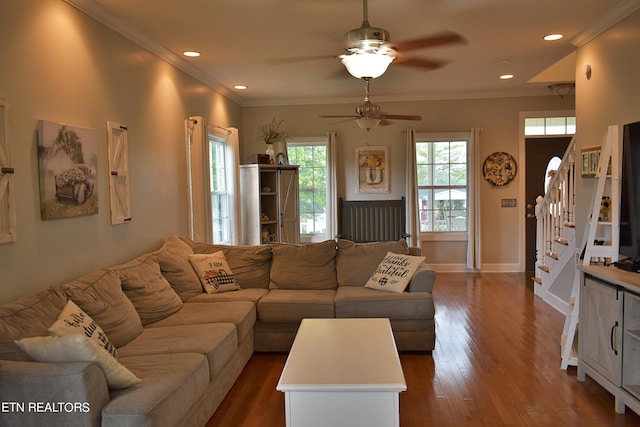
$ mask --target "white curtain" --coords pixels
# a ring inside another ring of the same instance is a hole
[[[416,152],[415,130],[410,128],[407,131],[406,151],[407,149],[406,172],[406,219],[409,236],[407,240],[410,246],[421,247],[418,196],[418,190]]]
[[[200,116],[196,116],[185,119],[186,135],[188,186],[187,192],[188,196],[189,226],[189,237],[194,240],[199,241],[206,241],[207,234],[205,216],[206,209],[205,204],[207,198],[204,175],[206,170],[204,158],[205,133],[204,119]]]
[[[210,178],[209,135],[213,135],[225,141],[225,169],[227,173],[227,187],[229,199],[230,215],[230,240],[232,244],[240,244],[240,216],[239,144],[238,131],[235,127],[229,129],[206,123],[205,119],[199,115],[185,119],[187,154],[189,221],[189,237],[197,241],[212,242],[213,236]]]
[[[239,145],[238,128],[228,128],[229,133],[226,142],[226,170],[230,172],[228,173],[229,180],[228,184],[230,204],[231,228],[230,233],[232,245],[241,245],[241,209],[240,192]]]
[[[481,128],[471,128],[471,134],[469,152],[469,187],[468,234],[467,259],[466,268],[474,270],[481,270],[481,231],[480,226],[481,222],[480,213],[480,197],[481,169],[480,171],[481,160],[479,157],[480,136]]]
[[[327,135],[327,186],[328,192],[327,196],[328,202],[327,208],[328,214],[327,233],[327,237],[331,239],[336,237],[338,233],[337,204],[338,204],[337,195],[337,164],[336,160],[337,134],[336,132],[329,132]]]

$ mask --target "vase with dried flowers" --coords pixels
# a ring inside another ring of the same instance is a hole
[[[270,163],[274,164],[274,155],[275,153],[273,145],[284,140],[288,134],[284,131],[280,130],[280,127],[284,119],[278,121],[274,117],[271,122],[267,124],[260,126],[260,134],[255,137],[260,138],[267,146],[266,150],[266,154],[268,154],[270,159]]]

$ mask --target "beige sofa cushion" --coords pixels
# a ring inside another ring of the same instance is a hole
[[[338,249],[336,258],[337,286],[364,286],[375,271],[377,267],[389,251],[398,254],[409,254],[409,249],[405,240],[384,242],[364,243],[356,243],[342,239],[338,241]]]
[[[253,331],[253,327],[256,320],[256,309],[254,303],[247,301],[228,301],[230,302],[185,303],[182,308],[178,312],[171,316],[149,325],[149,327],[160,327],[180,325],[186,325],[216,323],[230,323],[236,326],[239,343],[243,342]]]
[[[189,255],[193,254],[192,248],[184,241],[177,237],[169,237],[160,249],[154,252],[157,258],[162,274],[180,297],[184,301],[203,293],[203,289],[198,277],[188,259]]]
[[[335,317],[334,301],[335,290],[271,290],[268,295],[262,298],[258,303],[258,320],[265,323],[298,323],[304,318],[331,318]]]
[[[181,299],[161,273],[156,256],[151,254],[146,254],[127,263],[113,268],[120,274],[123,290],[135,307],[141,320],[144,325],[160,320],[180,310],[183,304]]]
[[[87,274],[69,283],[62,286],[65,293],[102,328],[111,342],[117,347],[124,345],[137,336],[142,330],[141,320],[133,304],[125,295],[121,287],[120,277],[117,272],[106,269],[100,269]]]
[[[68,297],[59,286],[41,290],[21,298],[16,301],[0,306],[0,359],[17,360],[29,360],[28,356],[18,348],[14,341],[26,337],[49,335],[48,329],[57,319],[67,302]]]
[[[264,296],[269,293],[269,289],[253,288],[249,288],[247,289],[241,289],[231,292],[227,292],[211,294],[203,293],[190,299],[189,298],[189,303],[199,302],[203,303],[212,302],[239,301],[248,301],[256,303]]]
[[[231,323],[217,323],[213,324],[197,324],[147,328],[134,340],[118,350],[121,358],[153,354],[197,353],[202,354],[208,359],[211,381],[222,375],[225,367],[233,357],[238,347],[238,339],[235,325]]]
[[[336,277],[336,248],[335,241],[330,240],[325,242],[302,245],[286,244],[282,243],[273,245],[272,262],[270,276],[270,289],[311,290],[333,289],[337,288]]]
[[[388,318],[392,320],[429,320],[434,318],[435,312],[434,303],[431,293],[425,292],[409,293],[411,292],[394,293],[361,287],[345,286],[337,289],[335,299],[336,318],[356,318],[377,317]]]
[[[127,389],[110,390],[111,400],[102,408],[101,427],[175,426],[184,425],[184,420],[189,419],[194,403],[199,401],[207,390],[210,376],[208,364],[204,355],[195,353],[177,353],[124,357],[120,359],[121,363],[142,380],[141,384]]]
[[[267,289],[269,285],[270,264],[272,257],[270,245],[248,246],[220,245],[209,244],[198,242],[194,242],[188,239],[181,239],[191,246],[195,254],[209,254],[222,251],[237,281],[242,289],[257,288]]]

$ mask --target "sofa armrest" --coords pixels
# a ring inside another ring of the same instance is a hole
[[[97,364],[85,362],[59,363],[48,363],[25,361],[0,360],[0,401],[4,405],[0,414],[0,425],[19,426],[53,425],[58,426],[100,426],[102,409],[110,399],[108,385],[103,372]]]
[[[423,262],[416,271],[413,276],[407,288],[407,292],[432,292],[434,285],[436,273],[433,269]]]

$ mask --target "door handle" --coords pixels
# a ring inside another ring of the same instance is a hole
[[[615,322],[611,329],[610,336],[610,345],[615,355],[618,355],[618,352],[614,345],[614,333],[617,328],[619,324],[618,321],[615,321]]]

